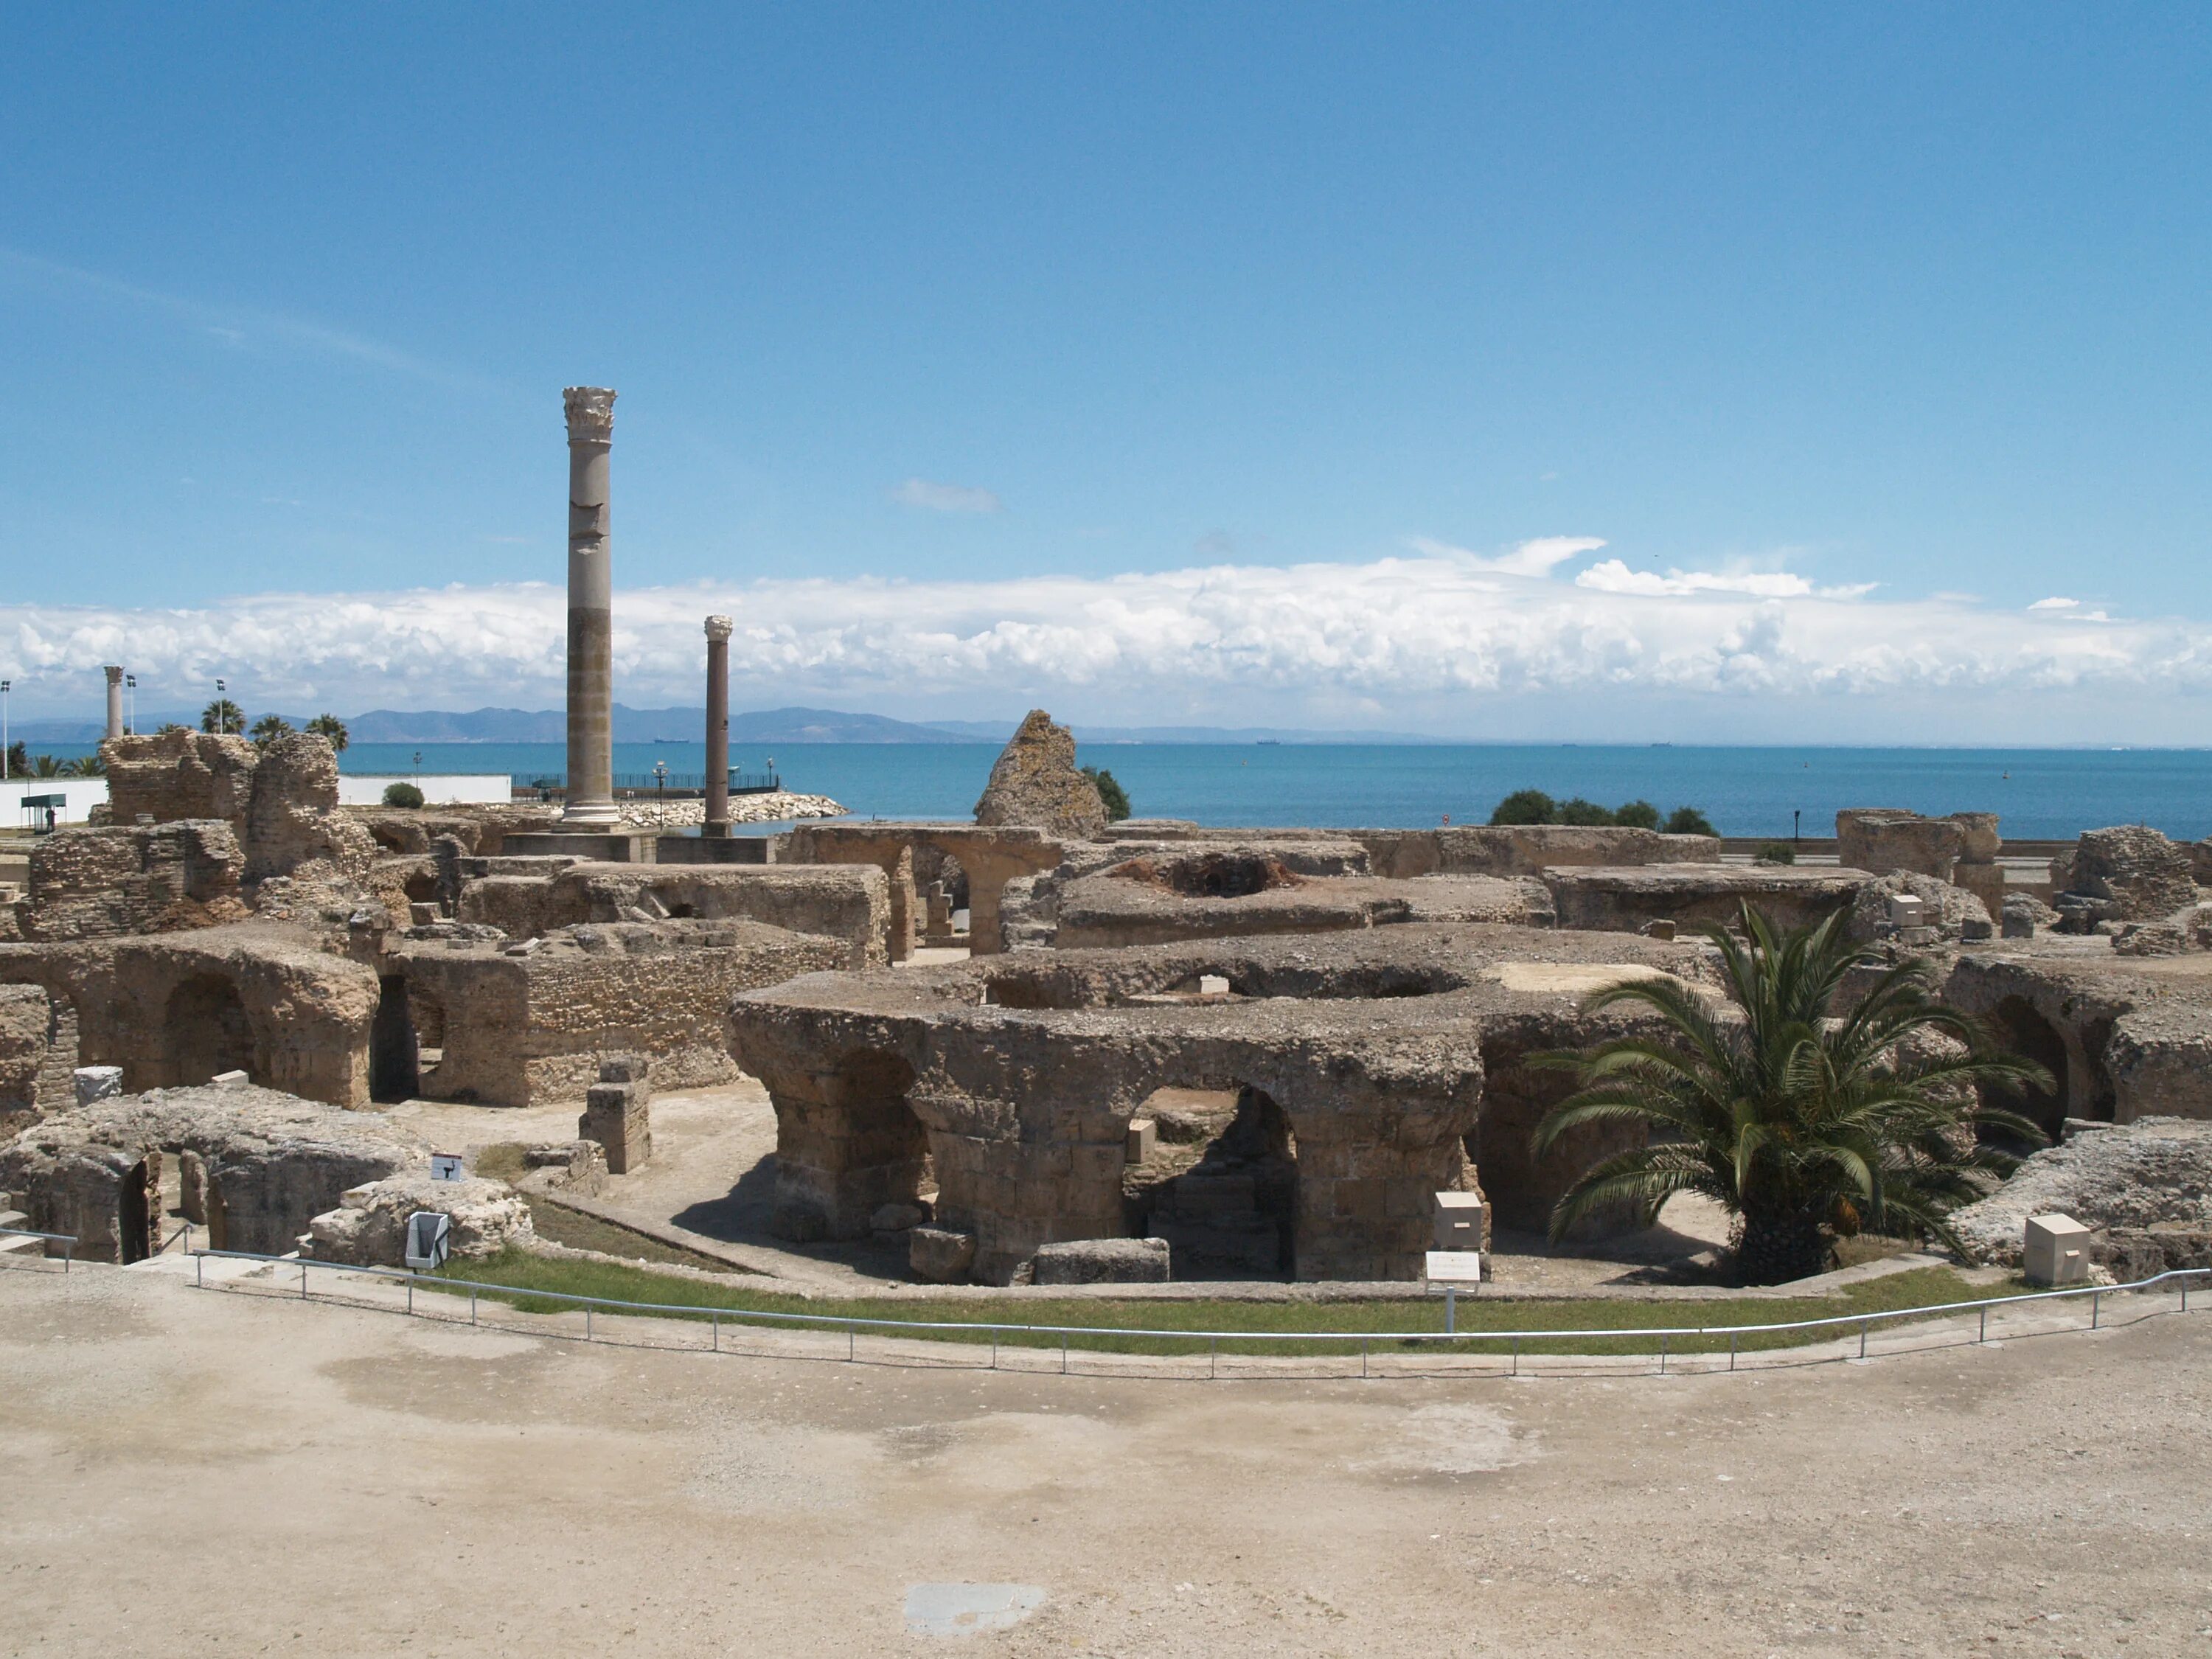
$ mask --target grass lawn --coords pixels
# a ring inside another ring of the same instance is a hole
[[[1146,1302],[1071,1298],[991,1304],[971,1300],[805,1299],[741,1287],[703,1283],[625,1264],[559,1259],[513,1249],[489,1260],[449,1265],[441,1277],[503,1287],[493,1295],[522,1311],[556,1314],[566,1305],[533,1291],[650,1304],[662,1316],[697,1320],[710,1308],[727,1315],[768,1311],[854,1318],[941,1322],[960,1327],[1081,1327],[1066,1345],[1076,1350],[1204,1354],[1206,1339],[1113,1334],[1125,1329],[1283,1333],[1351,1329],[1378,1334],[1443,1331],[1444,1299],[1329,1303]],[[1826,1316],[1897,1313],[2023,1290],[2017,1280],[1993,1291],[1971,1287],[1948,1267],[1929,1267],[1868,1281],[1838,1294],[1778,1299],[1734,1298],[1685,1304],[1606,1299],[1510,1303],[1465,1296],[1459,1299],[1457,1329],[1473,1340],[1449,1346],[1470,1352],[1495,1352],[1499,1345],[1480,1340],[1481,1330],[1670,1330],[1672,1352],[1727,1352],[1729,1337],[1701,1334],[1700,1327],[1773,1324]],[[1653,1337],[1595,1337],[1524,1340],[1525,1353],[1650,1353],[1657,1346]],[[1219,1344],[1224,1352],[1327,1355],[1358,1353],[1358,1342],[1322,1340],[1241,1342],[1229,1337]],[[1846,1332],[1752,1332],[1737,1338],[1742,1352],[1794,1346]],[[1005,1346],[1060,1347],[1061,1335],[1031,1328],[1000,1329],[994,1340]],[[931,1332],[938,1340],[988,1343],[995,1336],[987,1328]],[[1448,1344],[1392,1344],[1407,1351],[1431,1351]]]

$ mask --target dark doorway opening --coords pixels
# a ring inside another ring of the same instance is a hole
[[[201,1085],[226,1072],[242,1071],[253,1074],[253,1044],[250,1026],[236,988],[230,980],[214,974],[190,977],[178,985],[168,1000],[165,1022],[173,1039],[175,1079],[179,1085]]]
[[[418,1041],[405,981],[400,975],[386,975],[380,979],[380,997],[372,1025],[370,1052],[370,1092],[373,1102],[394,1103],[415,1097],[420,1092],[420,1061]]]

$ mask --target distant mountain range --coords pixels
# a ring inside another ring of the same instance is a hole
[[[565,740],[563,712],[486,708],[466,713],[376,710],[347,719],[349,738],[359,743],[557,743]],[[931,744],[979,740],[964,734],[866,714],[787,707],[775,710],[732,714],[731,737],[732,743]],[[693,743],[703,741],[705,711],[703,707],[638,709],[617,703],[613,707],[612,737],[617,743],[648,743],[659,740]]]
[[[799,708],[732,714],[730,735],[733,744],[1002,744],[1015,732],[1018,720],[908,722],[878,714]],[[559,743],[566,738],[563,711],[487,708],[467,712],[374,710],[345,718],[350,740],[362,744]],[[1407,733],[1253,727],[1164,726],[1077,726],[1073,734],[1081,742],[1176,744],[1327,743],[1420,744],[1443,740]],[[700,742],[704,735],[704,708],[639,709],[617,703],[613,710],[613,737],[616,743]],[[104,728],[100,721],[46,719],[14,721],[9,735],[29,744],[86,745],[98,742]],[[183,717],[140,710],[140,729],[150,731],[162,720]],[[307,715],[286,715],[295,727],[304,724]]]

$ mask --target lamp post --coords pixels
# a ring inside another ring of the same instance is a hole
[[[135,714],[135,700],[136,681],[135,673],[125,673],[125,687],[128,703],[127,724],[129,733],[136,735]]]
[[[6,781],[9,775],[8,764],[8,752],[9,746],[8,733],[8,695],[11,690],[12,681],[9,679],[0,679],[0,781]]]
[[[217,693],[216,713],[216,735],[224,734],[227,731],[227,713],[222,706],[225,700],[226,681],[219,677],[215,682]]]

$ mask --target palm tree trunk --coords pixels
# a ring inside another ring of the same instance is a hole
[[[1771,1285],[1784,1283],[1825,1271],[1829,1249],[1816,1214],[1803,1211],[1746,1212],[1735,1261],[1738,1280],[1745,1285]]]

